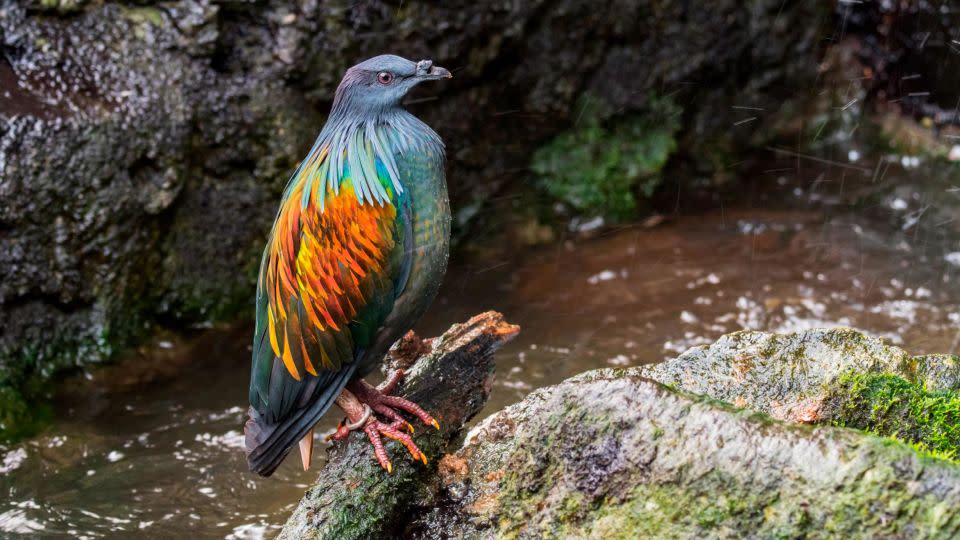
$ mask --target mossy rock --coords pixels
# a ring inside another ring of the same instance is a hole
[[[368,457],[351,461],[366,450],[362,439],[357,454],[334,451],[333,463],[303,500],[285,530],[283,538],[321,537],[325,532],[346,537],[387,535],[408,538],[631,538],[658,537],[868,538],[881,537],[946,538],[960,535],[960,465],[946,458],[957,437],[953,427],[960,405],[954,395],[960,358],[944,355],[915,357],[855,330],[842,328],[783,334],[738,332],[655,367],[595,370],[532,393],[522,401],[491,415],[469,432],[459,449],[440,459],[436,471],[419,471],[414,482],[407,476],[376,477]],[[354,510],[361,501],[371,509],[359,514]],[[669,385],[655,382],[651,375],[670,381]],[[435,379],[446,390],[446,377]]]
[[[453,459],[466,461],[468,472],[443,476],[436,507],[413,527],[413,537],[426,538],[437,531],[461,538],[644,538],[742,537],[791,538],[949,537],[960,532],[960,465],[923,455],[903,443],[837,427],[796,425],[700,396],[679,392],[638,375],[636,370],[600,370],[533,393],[523,401],[493,415],[476,427]]]
[[[677,146],[675,136],[680,127],[681,109],[669,98],[650,98],[649,112],[612,119],[607,105],[586,95],[580,102],[576,124],[569,130],[557,136],[534,153],[531,167],[538,176],[538,184],[547,192],[584,214],[602,216],[615,221],[636,217],[638,198],[649,198],[660,184],[659,173]]]
[[[792,422],[830,424],[860,429],[882,436],[892,437],[940,457],[954,459],[960,446],[960,358],[952,355],[914,356],[879,339],[849,328],[832,328],[781,334],[747,331],[725,335],[713,344],[694,348],[676,358],[655,366],[636,368],[636,373],[689,392],[704,395]]]
[[[858,373],[850,372],[837,379],[837,386],[827,403],[827,416],[833,418],[834,425],[856,428],[910,443],[918,450],[945,459],[956,460],[960,446],[960,396],[953,390],[930,391],[924,382],[912,382],[900,376],[888,373]]]

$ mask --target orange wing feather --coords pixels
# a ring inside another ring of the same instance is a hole
[[[317,368],[338,370],[340,361],[350,361],[323,347],[320,333],[341,331],[357,319],[358,314],[371,299],[364,297],[363,291],[377,290],[373,282],[385,280],[391,255],[397,244],[396,225],[397,210],[393,204],[382,205],[358,202],[351,180],[346,178],[340,182],[338,193],[328,188],[321,209],[316,195],[320,181],[308,182],[299,179],[285,196],[268,247],[258,285],[268,296],[267,310],[269,341],[275,355],[282,360],[289,374],[299,381],[303,371],[316,376]],[[305,170],[312,174],[326,157],[326,150],[322,150],[319,158],[312,161]],[[314,189],[305,207],[302,203],[304,189]],[[307,321],[301,321],[298,315],[301,304]]]

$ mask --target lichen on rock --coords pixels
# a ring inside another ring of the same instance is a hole
[[[812,424],[816,423],[850,427],[897,439],[940,457],[953,458],[960,449],[960,431],[955,427],[960,421],[960,359],[953,355],[927,355],[914,357],[897,347],[888,345],[879,339],[849,328],[830,328],[783,334],[747,331],[725,335],[713,344],[694,348],[675,358],[654,366],[636,368],[636,372],[677,388],[762,412],[780,420]]]
[[[952,510],[960,503],[960,466],[922,456],[906,445],[844,429],[781,423],[761,414],[673,390],[641,376],[636,370],[602,370],[535,392],[523,401],[489,417],[473,430],[454,458],[466,461],[469,473],[447,476],[435,510],[413,524],[413,536],[427,538],[439,531],[463,538],[534,538],[741,537],[744,533],[761,537],[793,537],[948,536],[960,532],[960,520]]]

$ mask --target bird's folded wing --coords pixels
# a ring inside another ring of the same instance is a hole
[[[348,167],[335,185],[320,180],[327,156],[325,149],[321,149],[299,168],[287,189],[261,264],[257,294],[257,325],[253,348],[253,362],[250,393],[250,403],[268,422],[273,422],[306,405],[317,391],[336,378],[336,373],[355,360],[355,354],[372,344],[378,329],[392,309],[406,261],[403,246],[408,227],[400,196],[394,192],[388,178],[383,179],[382,188],[388,197],[385,203],[359,197]],[[383,171],[382,165],[370,163],[374,170]]]

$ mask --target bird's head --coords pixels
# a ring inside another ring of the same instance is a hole
[[[374,113],[391,109],[399,106],[401,100],[411,88],[422,82],[453,77],[448,70],[434,65],[431,60],[411,61],[395,55],[380,55],[364,61],[348,69],[337,89],[333,107],[334,111]]]

